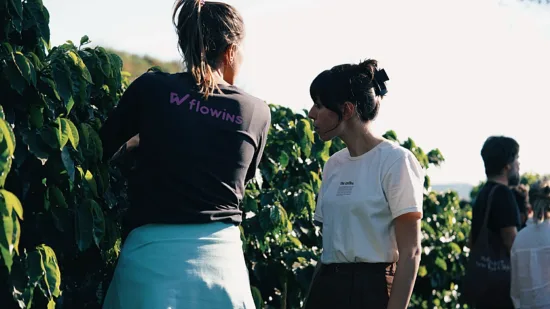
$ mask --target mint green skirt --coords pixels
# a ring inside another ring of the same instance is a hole
[[[137,228],[131,232],[123,246],[114,275],[105,297],[103,309],[222,309],[226,308],[251,309],[256,308],[251,293],[248,274],[243,253],[239,227],[223,223],[210,223],[191,225],[148,225]]]

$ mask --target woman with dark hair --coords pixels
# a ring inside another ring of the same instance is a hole
[[[109,160],[129,140],[139,148],[130,188],[130,206],[124,222],[125,239],[114,275],[104,302],[104,308],[202,308],[254,308],[238,225],[242,222],[241,203],[247,182],[253,178],[263,153],[271,120],[269,107],[261,100],[252,96],[233,85],[242,61],[242,44],[245,34],[244,24],[240,15],[232,6],[219,2],[191,0],[176,1],[173,18],[187,71],[175,74],[152,72],[143,74],[131,84],[101,129],[101,135],[105,160]]]
[[[347,147],[331,156],[324,166],[322,186],[318,198],[314,219],[322,227],[323,251],[311,286],[306,305],[306,309],[341,308],[375,308],[406,309],[409,303],[419,265],[421,252],[420,231],[425,174],[414,154],[399,145],[374,134],[372,130],[372,123],[379,111],[381,101],[387,91],[385,84],[388,78],[384,70],[378,69],[376,60],[367,60],[358,64],[343,64],[323,72],[313,80],[310,91],[314,104],[308,113],[321,140],[327,141],[337,137],[341,138]]]
[[[533,216],[525,228],[518,232],[513,244],[511,251],[511,298],[515,308],[544,309],[550,309],[550,179],[545,177],[532,184],[529,190],[529,196],[533,209]]]

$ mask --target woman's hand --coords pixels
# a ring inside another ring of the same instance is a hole
[[[403,214],[395,219],[395,231],[397,244],[399,253],[399,257],[393,282],[388,307],[388,309],[407,309],[415,282],[420,262],[421,252],[421,243],[420,239],[421,231],[421,214],[417,212]]]
[[[130,151],[139,146],[140,140],[139,134],[138,134],[134,136],[129,140],[128,140],[126,144],[127,144],[127,151]]]
[[[110,161],[114,161],[119,158],[123,157],[126,152],[130,152],[134,150],[138,147],[139,147],[140,139],[139,134],[137,134],[130,139],[122,146],[119,149],[113,156]]]

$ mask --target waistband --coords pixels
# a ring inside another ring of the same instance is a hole
[[[366,263],[362,262],[360,263],[338,263],[322,264],[323,271],[330,272],[348,272],[346,273],[355,272],[384,272],[388,275],[395,275],[396,263]]]

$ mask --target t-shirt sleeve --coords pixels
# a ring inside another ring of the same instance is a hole
[[[322,177],[322,182],[321,187],[317,195],[316,200],[316,205],[314,215],[314,220],[323,223],[323,193],[326,189],[326,186],[327,182],[325,181],[327,178],[331,168],[331,163],[330,158],[325,164],[323,168]]]
[[[393,220],[394,219],[404,214],[412,212],[418,212],[423,213],[423,207],[424,179],[425,175],[421,165],[413,154],[407,151],[407,152],[390,165],[383,179],[383,186],[387,201],[388,201]]]
[[[118,103],[102,126],[99,133],[102,142],[103,152],[103,161],[108,162],[118,149],[132,137],[139,133],[139,119],[141,96],[141,91],[144,87],[145,78],[148,72],[132,82],[125,91]]]
[[[323,197],[322,199],[323,191],[322,185],[320,189],[316,199],[316,206],[314,214],[314,221],[319,221],[317,222],[323,223],[323,216],[322,205]]]
[[[520,224],[520,218],[519,209],[515,197],[510,189],[502,186],[495,190],[493,197],[493,201],[491,207],[491,215],[494,219],[492,221],[492,227],[496,229],[500,229],[513,226],[518,227]]]

